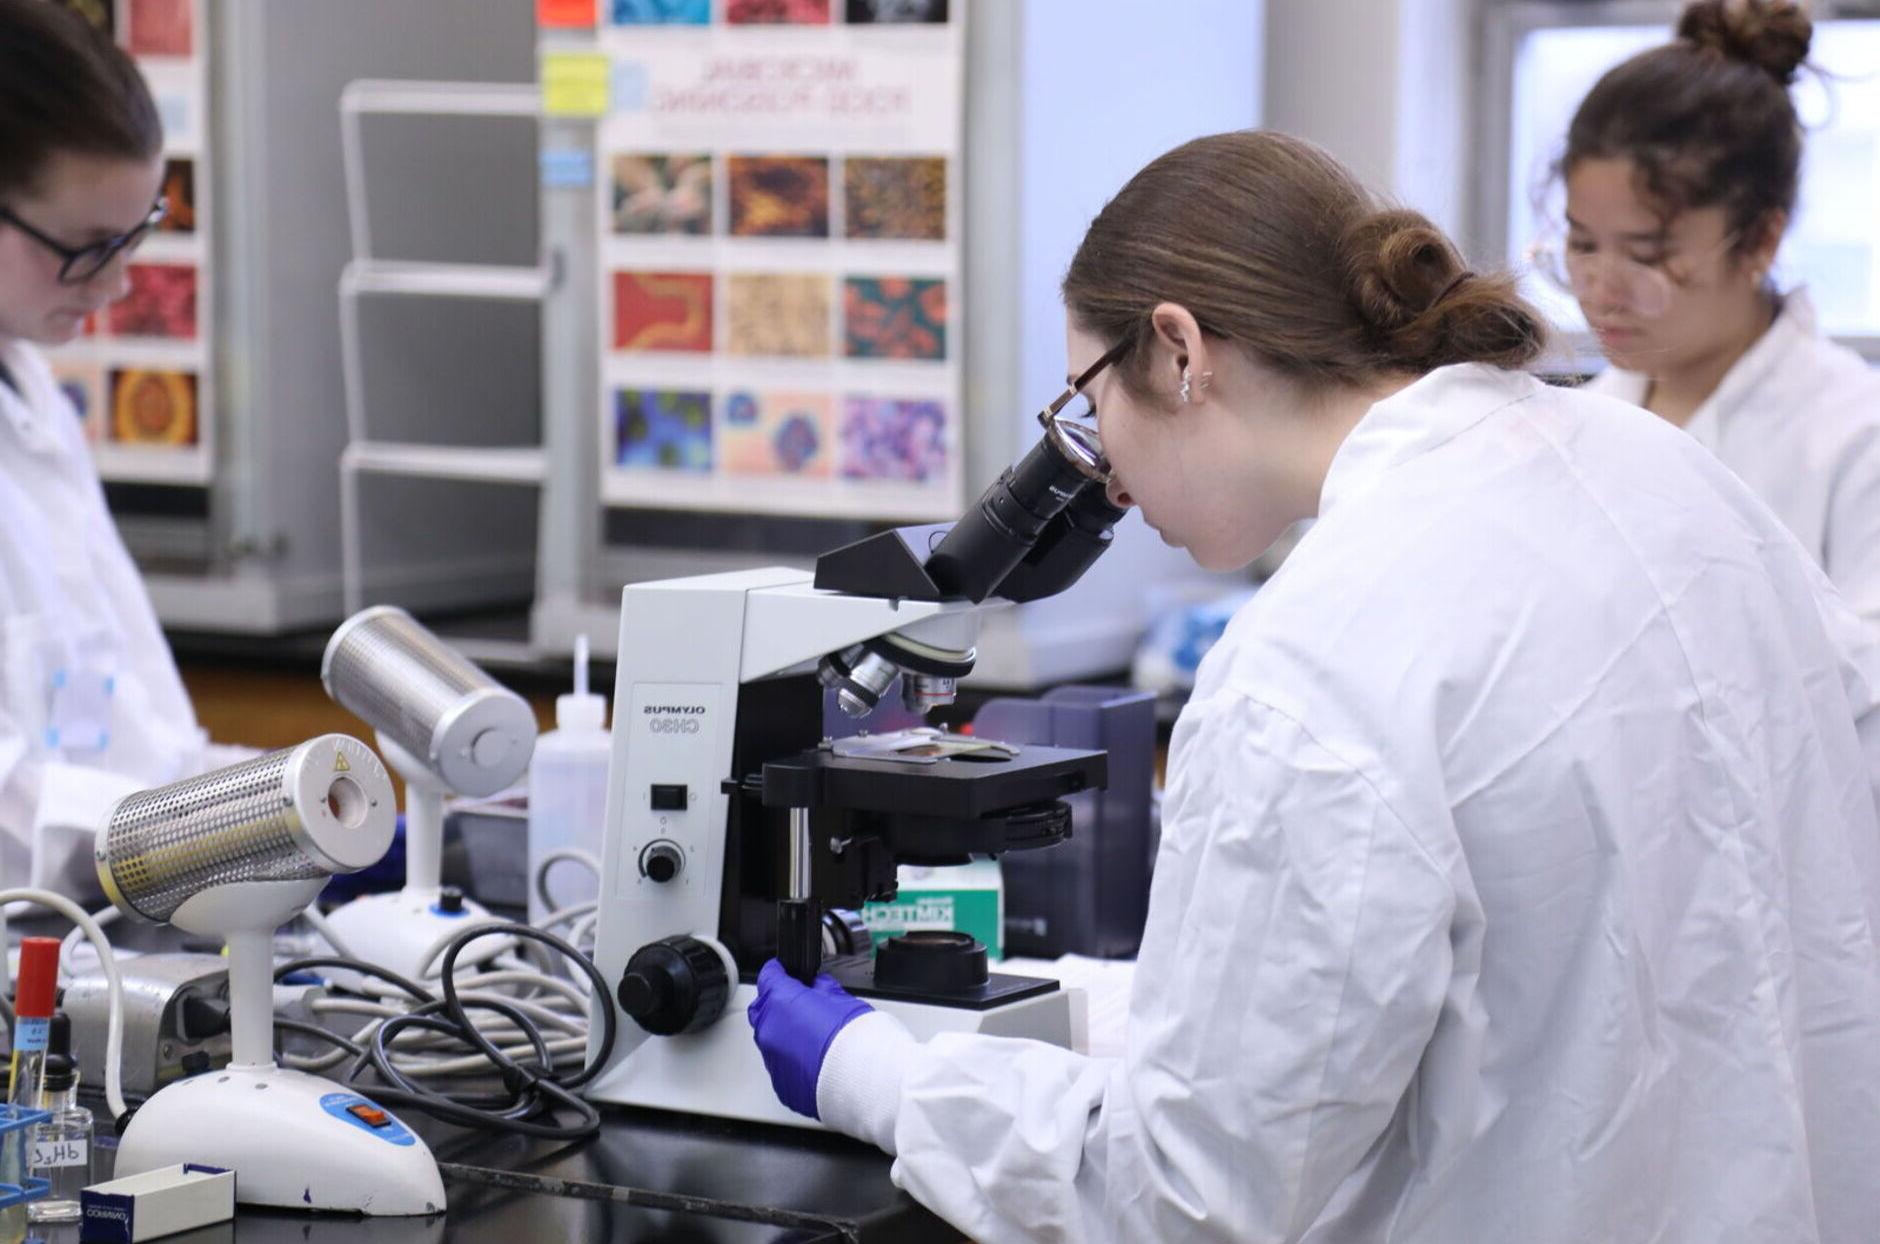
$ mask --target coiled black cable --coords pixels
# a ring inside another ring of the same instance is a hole
[[[418,1003],[410,1012],[386,1018],[374,1033],[369,1047],[342,1035],[299,1021],[276,1019],[276,1028],[330,1042],[355,1057],[344,1081],[383,1104],[412,1107],[441,1120],[470,1128],[501,1130],[552,1140],[579,1140],[596,1133],[601,1122],[597,1110],[574,1092],[597,1075],[609,1060],[616,1038],[616,1022],[605,978],[586,955],[556,935],[519,923],[492,923],[468,928],[445,947],[439,970],[441,999],[413,981],[369,963],[342,956],[317,956],[294,960],[275,969],[275,980],[294,972],[323,967],[339,967],[386,981]],[[459,999],[454,978],[455,964],[464,947],[485,936],[508,936],[536,941],[571,961],[588,976],[602,1025],[602,1038],[594,1057],[572,1076],[558,1076],[541,1030],[522,1009],[494,999]],[[499,1094],[444,1093],[427,1087],[399,1071],[391,1059],[391,1040],[405,1030],[433,1031],[462,1043],[488,1059],[504,1090]],[[534,1066],[505,1054],[467,1017],[471,1009],[495,1012],[523,1033],[534,1054]],[[539,1117],[559,1109],[574,1112],[574,1123],[544,1122]],[[382,1084],[362,1085],[357,1079],[370,1067]]]

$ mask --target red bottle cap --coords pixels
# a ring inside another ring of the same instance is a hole
[[[16,1015],[22,1018],[49,1018],[53,1013],[57,983],[60,943],[59,939],[46,937],[27,937],[22,939],[16,995]]]

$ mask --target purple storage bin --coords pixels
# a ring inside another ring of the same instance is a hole
[[[1152,862],[1151,795],[1154,777],[1155,695],[1122,688],[1073,685],[1055,689],[1039,699],[995,698],[983,705],[972,723],[975,735],[1015,743],[1105,750],[1108,754],[1108,789],[1071,796],[1073,834],[1067,842],[1039,850],[1009,852],[1001,857],[1005,888],[1005,954],[1049,958],[1068,953],[1102,957],[1124,957],[1136,954],[1145,922]]]

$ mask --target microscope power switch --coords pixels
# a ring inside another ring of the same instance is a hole
[[[666,883],[675,879],[684,868],[684,854],[678,844],[668,840],[658,840],[648,845],[641,853],[639,864],[642,875],[657,883]]]
[[[688,790],[684,784],[675,784],[653,783],[650,788],[650,806],[653,811],[685,811],[688,806]]]

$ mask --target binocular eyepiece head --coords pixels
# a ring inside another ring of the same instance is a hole
[[[868,596],[981,602],[995,595],[1016,603],[1045,598],[1071,587],[1108,547],[1124,510],[1111,504],[1105,491],[1110,471],[1092,432],[1079,425],[1047,420],[1045,434],[1016,464],[1006,469],[952,527],[898,528],[824,554],[817,562],[816,587]],[[954,701],[955,682],[973,668],[971,642],[936,645],[891,632],[824,656],[819,665],[819,679],[835,692],[843,711],[858,717],[871,712],[899,674],[904,704],[918,712]]]

